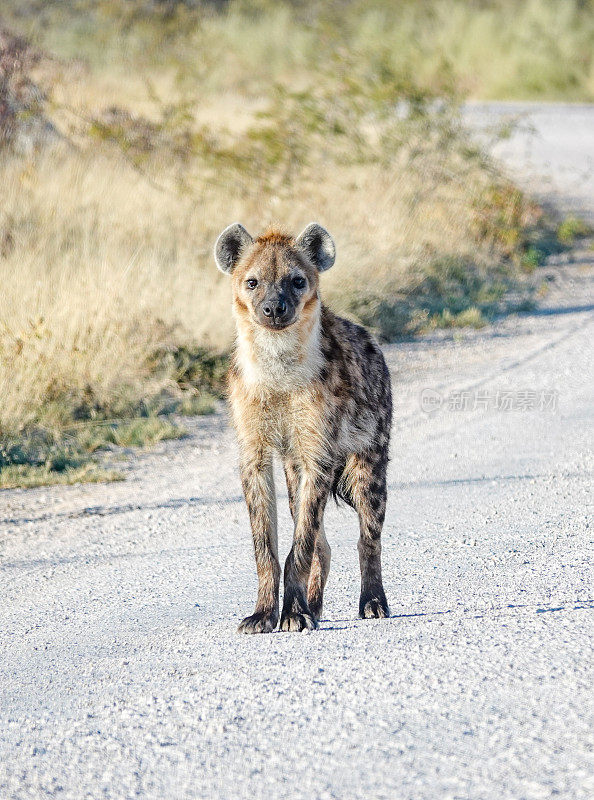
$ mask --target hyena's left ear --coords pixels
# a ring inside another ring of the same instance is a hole
[[[226,228],[219,236],[216,242],[214,250],[214,256],[218,269],[227,274],[232,272],[242,252],[245,248],[253,243],[253,239],[245,228],[239,223],[234,223]]]
[[[304,251],[308,258],[317,268],[319,272],[327,270],[334,264],[336,253],[334,241],[331,236],[323,227],[316,223],[310,223],[296,239],[296,243],[299,248]]]

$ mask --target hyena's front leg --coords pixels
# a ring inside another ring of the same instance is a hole
[[[317,472],[311,473],[304,470],[301,476],[298,494],[293,545],[285,563],[284,578],[285,589],[280,628],[284,631],[300,631],[306,629],[314,629],[317,625],[307,599],[308,585],[317,538],[322,528],[323,515],[330,488],[328,477]]]
[[[360,534],[358,546],[361,574],[361,591],[359,603],[359,615],[363,618],[387,618],[390,614],[383,586],[381,563],[381,534],[385,516],[387,495],[386,478],[388,457],[387,446],[381,450],[370,454],[352,456],[345,470],[351,496],[359,516]]]
[[[324,531],[323,522],[321,522],[316,539],[307,588],[307,603],[315,620],[319,620],[322,614],[324,589],[330,569],[331,551]],[[291,458],[285,458],[284,467],[291,513],[294,523],[297,517],[297,508],[299,488],[301,480],[301,470],[297,462]]]
[[[240,468],[242,484],[251,524],[258,579],[258,594],[254,613],[243,620],[237,629],[243,633],[264,633],[274,631],[278,621],[280,566],[278,559],[276,503],[271,453],[252,453],[243,455]]]

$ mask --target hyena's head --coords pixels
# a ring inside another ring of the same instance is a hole
[[[331,235],[318,224],[312,223],[296,238],[273,229],[254,239],[241,224],[236,223],[226,228],[220,235],[215,246],[215,261],[220,270],[232,276],[234,310],[237,317],[272,330],[280,331],[295,323],[319,305],[319,273],[330,268],[335,261],[335,247]]]

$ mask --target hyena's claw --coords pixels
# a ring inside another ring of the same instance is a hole
[[[280,629],[285,632],[294,631],[315,630],[318,626],[316,620],[308,613],[303,613],[291,612],[284,615],[281,620]]]
[[[270,633],[276,628],[278,617],[276,613],[270,612],[257,612],[245,618],[244,618],[238,627],[238,632],[247,634],[266,633]]]
[[[367,599],[361,598],[359,608],[359,616],[364,619],[381,618],[388,618],[390,615],[390,611],[385,597],[374,597]]]

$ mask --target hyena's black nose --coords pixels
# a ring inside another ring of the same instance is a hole
[[[286,312],[287,306],[285,300],[282,298],[277,298],[276,300],[268,301],[263,304],[262,308],[262,312],[265,316],[277,318],[281,317]]]

